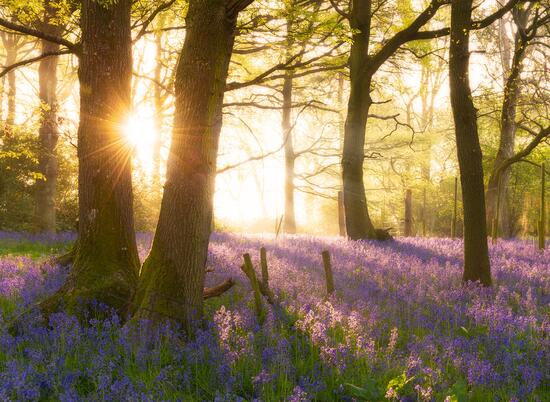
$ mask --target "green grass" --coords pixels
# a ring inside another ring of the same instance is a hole
[[[36,243],[18,241],[8,240],[0,240],[0,256],[5,256],[9,255],[18,256],[25,256],[34,259],[42,258],[46,256],[51,256],[60,254],[65,251],[71,246],[67,243],[56,243],[52,244]]]

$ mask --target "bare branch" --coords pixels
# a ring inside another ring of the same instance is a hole
[[[68,49],[74,54],[79,55],[80,51],[80,44],[76,44],[65,39],[57,36],[48,34],[39,30],[35,29],[11,22],[3,18],[0,18],[0,25],[13,31],[23,34],[31,36],[64,46]]]
[[[28,59],[23,60],[8,66],[5,66],[3,70],[0,73],[0,78],[6,75],[11,71],[20,67],[34,63],[47,58],[61,55],[72,54],[73,52],[69,50],[59,50],[61,51],[47,52],[42,54],[38,56]]]
[[[169,1],[158,6],[149,16],[143,23],[139,32],[133,40],[133,42],[134,42],[138,41],[141,37],[147,33],[147,29],[152,22],[153,22],[157,15],[163,11],[164,11],[171,7],[175,2],[175,0],[169,0]]]
[[[235,283],[233,279],[230,278],[219,284],[213,287],[205,288],[204,287],[203,294],[203,299],[206,299],[214,297],[220,296],[231,288],[232,288]]]

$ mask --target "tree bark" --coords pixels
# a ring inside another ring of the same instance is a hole
[[[34,223],[35,231],[53,233],[56,229],[56,213],[55,204],[58,160],[57,162],[56,148],[59,136],[58,132],[57,117],[58,108],[57,99],[57,70],[58,56],[43,59],[39,65],[39,94],[42,110],[42,116],[39,131],[39,151],[38,156],[39,172],[43,176],[36,180],[35,193],[35,204]],[[48,0],[45,5],[44,21],[42,25],[44,31],[57,36],[62,35],[63,27],[50,23],[50,19],[56,14]],[[61,45],[41,40],[42,53],[59,51]]]
[[[174,125],[167,169],[167,176],[158,224],[151,251],[143,266],[135,302],[137,318],[149,318],[156,321],[167,318],[183,323],[186,329],[190,330],[194,322],[202,316],[202,307],[205,268],[211,225],[218,144],[222,121],[222,104],[236,27],[236,20],[239,10],[225,0],[191,0],[186,20],[186,37],[179,58],[175,81],[175,104]]]
[[[376,237],[375,229],[369,216],[363,179],[364,148],[366,124],[371,103],[370,90],[372,75],[365,70],[369,62],[368,54],[371,19],[371,0],[354,0],[351,10],[351,26],[353,30],[353,41],[351,46],[350,65],[350,93],[347,116],[345,124],[342,170],[346,227],[348,236],[354,240],[368,238],[372,239]]]
[[[285,74],[283,85],[282,127],[284,144],[285,164],[285,206],[283,228],[285,233],[296,234],[295,210],[294,199],[295,186],[294,183],[295,174],[294,170],[296,157],[294,151],[293,137],[291,120],[293,75],[291,71]]]
[[[509,203],[509,184],[511,171],[511,167],[501,168],[503,163],[514,155],[516,128],[516,113],[517,103],[520,93],[520,76],[527,46],[520,34],[516,32],[513,57],[510,64],[510,45],[503,28],[501,20],[500,36],[503,72],[505,76],[504,91],[504,97],[501,114],[499,146],[489,179],[486,195],[487,199],[487,223],[491,224],[496,217],[496,210],[499,179],[501,187],[499,222],[499,230],[501,235],[505,237],[512,237],[515,231]],[[519,19],[524,21],[527,13],[523,12]]]
[[[16,70],[11,70],[7,75],[7,113],[5,122],[8,127],[13,126],[15,122],[16,112]],[[20,38],[18,35],[11,33],[2,33],[2,40],[6,53],[6,66],[12,65],[17,61],[18,45]]]
[[[162,30],[155,33],[156,58],[156,62],[154,76],[155,80],[154,87],[154,96],[155,118],[156,134],[153,152],[153,170],[152,181],[155,191],[161,191],[160,185],[161,169],[161,152],[162,138],[163,116],[163,100],[162,89],[160,85],[161,79],[162,67]]]
[[[464,215],[464,264],[463,281],[478,281],[487,286],[491,284],[490,266],[488,253],[482,160],[482,155],[479,141],[477,123],[477,113],[473,103],[468,74],[469,64],[469,34],[471,23],[472,0],[453,0],[451,8],[451,27],[449,73],[451,103],[455,125],[456,141],[462,191]]]
[[[294,150],[294,146],[293,129],[291,120],[292,112],[293,88],[293,71],[289,70],[284,74],[282,93],[283,98],[282,111],[282,129],[284,145],[285,165],[285,205],[283,227],[284,233],[296,234],[295,207],[294,201],[295,185],[294,186],[295,173],[294,169],[296,157]],[[288,15],[286,22],[286,47],[287,59],[292,56],[292,48],[294,44],[292,8],[295,4],[293,3],[286,7]]]
[[[413,227],[412,206],[412,190],[408,189],[406,191],[405,203],[405,207],[404,230],[404,236],[408,237],[412,236],[413,232],[412,225]]]
[[[81,301],[96,300],[125,313],[137,286],[139,263],[134,231],[131,171],[131,147],[124,139],[121,128],[130,110],[131,77],[132,68],[130,10],[132,0],[119,0],[110,5],[91,0],[83,0],[81,14],[82,48],[79,67],[80,97],[80,122],[78,132],[79,183],[79,229],[74,251],[74,263],[68,279],[60,291],[44,303],[43,307],[47,310],[57,309],[61,301],[70,309]]]

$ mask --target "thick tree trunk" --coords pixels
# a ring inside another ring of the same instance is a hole
[[[294,191],[295,193],[294,179],[295,175],[294,170],[296,157],[294,151],[291,117],[292,105],[292,95],[293,75],[290,71],[285,74],[282,95],[283,93],[282,125],[285,159],[285,206],[283,227],[285,233],[296,233],[296,227],[294,201]]]
[[[38,157],[40,178],[36,180],[35,195],[35,205],[34,224],[36,232],[46,232],[53,233],[56,229],[56,212],[55,205],[57,174],[57,161],[56,148],[58,140],[57,114],[58,108],[56,92],[57,88],[57,69],[58,57],[50,57],[41,61],[39,67],[39,93],[42,109],[42,117],[39,132],[39,152]],[[63,28],[49,23],[50,16],[56,15],[48,2],[46,6],[45,19],[42,29],[49,34],[58,35],[62,34]],[[60,46],[42,39],[41,43],[42,53],[59,51]]]
[[[222,110],[223,98],[236,27],[236,12],[228,16],[226,0],[191,0],[186,20],[186,35],[176,71],[174,128],[167,169],[167,176],[161,208],[160,216],[151,251],[143,266],[138,291],[135,300],[137,318],[149,318],[155,320],[168,318],[183,323],[189,330],[194,320],[201,318],[205,268],[211,225],[218,143],[222,122]]]
[[[46,310],[56,309],[60,301],[72,308],[77,302],[94,299],[116,309],[122,313],[126,312],[137,287],[139,264],[134,231],[131,173],[131,148],[124,138],[121,129],[130,109],[131,78],[132,68],[130,14],[131,0],[119,0],[110,6],[93,0],[83,0],[81,13],[82,47],[79,70],[80,92],[80,123],[78,132],[79,184],[79,229],[74,251],[74,263],[67,282],[59,292],[43,304]]]
[[[370,95],[370,90],[372,75],[366,71],[366,66],[369,62],[368,53],[370,29],[370,1],[354,0],[352,8],[352,15],[351,24],[354,31],[350,60],[350,97],[348,103],[348,109],[345,127],[342,163],[342,169],[346,226],[348,236],[354,240],[368,238],[377,238],[374,227],[369,216],[363,179],[363,170],[365,135],[367,118],[372,101]]]
[[[510,46],[501,24],[501,31],[500,35],[503,71],[506,77],[504,85],[504,97],[501,114],[499,146],[488,183],[487,194],[487,223],[491,224],[496,217],[496,212],[499,178],[501,187],[499,219],[499,233],[505,237],[512,237],[515,231],[509,203],[508,191],[511,171],[510,167],[502,169],[500,168],[505,161],[514,155],[516,128],[516,111],[517,103],[520,93],[520,78],[526,46],[519,33],[516,34],[513,57],[510,64]]]
[[[469,32],[471,24],[471,18],[472,0],[453,0],[451,10],[451,27],[449,72],[451,103],[455,125],[458,158],[462,191],[464,214],[464,266],[463,281],[480,281],[485,285],[491,285],[490,265],[488,253],[482,160],[482,155],[479,141],[477,125],[477,114],[473,102],[469,82]]]

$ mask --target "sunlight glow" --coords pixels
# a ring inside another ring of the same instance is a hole
[[[153,151],[158,134],[153,119],[148,116],[144,116],[136,114],[132,114],[127,120],[123,127],[123,131],[126,139],[133,148],[134,150],[134,155],[139,163],[147,171],[151,171],[153,164]]]

